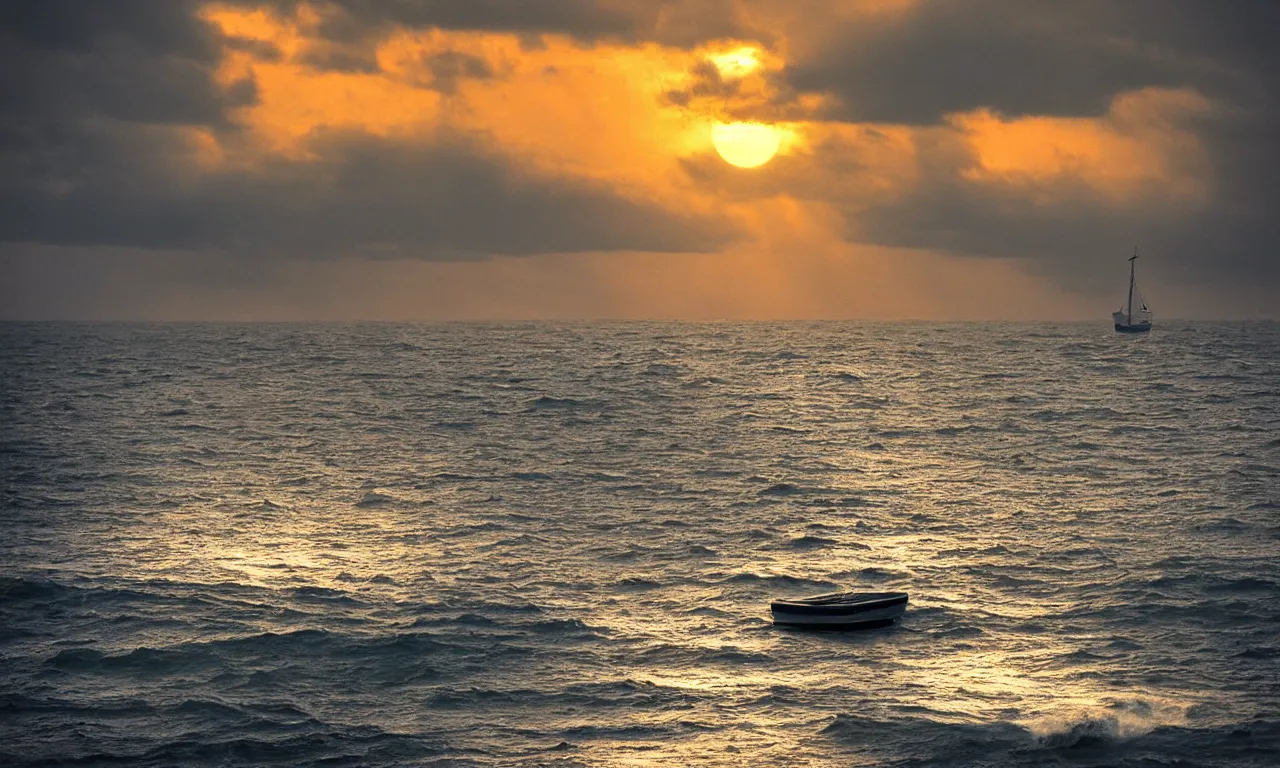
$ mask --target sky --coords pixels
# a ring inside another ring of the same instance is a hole
[[[0,319],[173,320],[304,320],[743,319],[1108,320],[1127,292],[1128,258],[1137,248],[1139,286],[1158,319],[1280,318],[1280,10],[1275,0],[231,0],[8,0],[0,5]]]

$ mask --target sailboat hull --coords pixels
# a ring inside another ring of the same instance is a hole
[[[1122,333],[1144,333],[1151,330],[1152,324],[1149,313],[1145,311],[1136,317],[1130,315],[1122,309],[1113,313],[1113,322],[1115,331]]]

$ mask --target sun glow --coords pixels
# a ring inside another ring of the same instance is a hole
[[[723,53],[709,56],[710,61],[714,64],[722,77],[728,79],[734,79],[742,77],[757,69],[761,64],[758,51],[751,47],[743,47]]]
[[[712,129],[712,141],[717,151],[726,162],[741,168],[753,168],[763,165],[775,156],[781,143],[781,132],[777,127],[755,122],[736,122],[732,123],[717,123]]]

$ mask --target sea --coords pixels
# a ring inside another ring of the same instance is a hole
[[[1280,766],[1280,323],[1160,322],[1149,335],[1118,335],[1106,324],[613,322],[474,324],[0,324],[0,765],[34,766]],[[907,613],[893,626],[849,633],[774,627],[768,601],[838,590],[909,592]]]

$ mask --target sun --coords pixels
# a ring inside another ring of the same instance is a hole
[[[781,132],[774,126],[756,122],[735,122],[733,123],[716,123],[712,129],[712,141],[717,151],[726,162],[741,168],[754,168],[764,164],[774,157],[779,148],[781,140]]]

